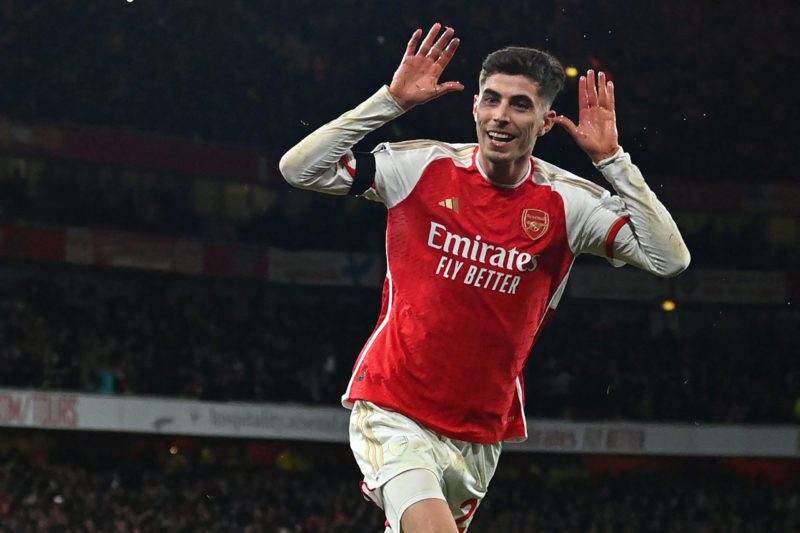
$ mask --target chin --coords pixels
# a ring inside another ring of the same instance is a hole
[[[489,149],[484,150],[484,154],[487,160],[495,164],[507,163],[512,162],[515,158],[513,154],[502,152],[497,152]]]

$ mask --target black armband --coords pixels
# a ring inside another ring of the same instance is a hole
[[[371,187],[375,180],[376,167],[374,154],[370,152],[354,152],[356,163],[355,175],[353,178],[353,182],[348,194],[354,196],[359,196],[365,193]]]

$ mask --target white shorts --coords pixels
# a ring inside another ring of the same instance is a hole
[[[391,532],[401,533],[400,520],[404,511],[412,504],[427,498],[438,498],[446,501],[461,533],[466,531],[475,511],[485,495],[496,468],[502,447],[501,443],[485,444],[470,443],[441,436],[402,414],[359,399],[352,409],[349,428],[351,448],[364,479],[361,483],[362,495],[385,511]],[[387,490],[386,483],[395,480]]]

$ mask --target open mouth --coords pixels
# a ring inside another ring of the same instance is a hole
[[[490,139],[494,145],[501,146],[506,144],[510,142],[515,139],[515,136],[504,132],[488,131],[487,135]]]

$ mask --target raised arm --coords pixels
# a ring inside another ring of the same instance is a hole
[[[563,115],[556,118],[556,122],[566,129],[580,147],[589,155],[596,167],[617,192],[615,200],[621,204],[617,210],[628,223],[616,229],[617,233],[608,251],[613,257],[657,275],[665,277],[677,275],[689,266],[690,255],[678,228],[671,215],[649,187],[639,169],[632,163],[629,155],[623,151],[618,143],[615,110],[615,98],[613,82],[607,80],[603,72],[598,73],[596,82],[594,71],[589,70],[586,76],[580,78],[578,94],[579,121],[577,125]]]
[[[385,86],[357,107],[314,131],[287,152],[280,160],[280,170],[287,182],[294,186],[334,194],[346,194],[350,191],[357,172],[357,161],[352,155],[351,148],[371,132],[415,106],[425,103],[447,93],[463,89],[463,85],[455,81],[440,83],[439,79],[443,71],[454,55],[459,43],[452,28],[447,28],[441,33],[441,24],[433,25],[425,38],[420,42],[422,31],[416,30],[409,41],[404,56],[394,75],[390,86]]]

